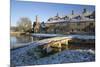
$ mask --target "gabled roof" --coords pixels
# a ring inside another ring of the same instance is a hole
[[[67,15],[70,19],[71,19],[75,17],[79,16],[79,14],[72,14],[74,15],[71,14]]]
[[[87,16],[88,16],[92,14],[92,12],[87,12],[80,15]]]
[[[85,21],[91,21],[95,20],[88,17],[89,16],[90,16],[94,13],[92,12],[88,12],[87,10],[87,12],[79,14],[71,14],[67,15],[60,17],[62,16],[55,16],[51,18],[48,18],[52,20],[48,21],[47,22],[47,23],[51,23],[62,22],[68,22],[69,21],[73,22],[76,21],[74,22]]]

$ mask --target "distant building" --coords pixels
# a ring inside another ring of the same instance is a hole
[[[45,25],[45,29],[46,27],[47,29],[45,30],[49,33],[65,33],[63,34],[72,33],[95,33],[95,11],[91,12],[89,12],[85,9],[82,10],[84,11],[80,14],[75,14],[73,9],[72,12],[72,13],[68,15],[62,16],[63,17],[59,16],[58,12],[57,15],[48,19],[46,23],[45,21],[45,24],[43,27],[43,29]]]
[[[63,16],[59,16],[58,12],[57,15],[48,19],[47,22],[42,22],[40,23],[38,16],[36,16],[36,20],[33,24],[33,29],[34,33],[39,33],[37,32],[46,33],[53,33],[64,34],[77,33],[81,34],[79,33],[90,33],[91,35],[91,33],[95,34],[95,11],[91,12],[89,12],[85,9],[82,10],[84,11],[80,14],[76,14],[73,9],[71,13],[71,14]]]
[[[40,30],[40,25],[39,18],[40,17],[36,16],[36,20],[33,24],[33,29],[34,33],[38,33]]]

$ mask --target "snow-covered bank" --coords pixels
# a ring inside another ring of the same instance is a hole
[[[14,49],[27,46],[33,43],[34,42],[28,42],[30,43],[25,43],[21,44],[23,43],[19,44],[14,44],[10,46],[10,49]]]
[[[28,51],[30,51],[28,50],[32,48],[32,45],[29,45],[29,46],[21,48],[16,49],[11,51],[11,60],[12,64],[16,65],[20,66],[19,65],[23,66],[24,65],[38,65],[42,64],[40,65],[45,64],[51,64],[66,63],[81,62],[86,62],[95,61],[95,54],[94,50],[89,49],[87,50],[83,49],[85,50],[80,49],[76,50],[65,50],[61,52],[50,55],[42,58],[36,58],[33,54],[33,56],[28,55],[27,52]]]
[[[89,51],[91,50],[67,50],[60,52],[53,55],[48,56],[50,57],[45,57],[38,60],[32,62],[33,65],[37,65],[40,64],[38,65],[47,64],[55,64],[68,63],[82,62],[86,62],[95,61],[95,54],[91,52]]]
[[[64,39],[68,37],[53,37],[55,38],[50,38],[41,40],[37,42],[31,43],[30,42],[27,46],[23,44],[24,45],[15,45],[16,49],[11,50],[11,63],[18,66],[18,65],[22,66],[23,65],[37,65],[42,64],[40,65],[45,64],[51,64],[66,63],[81,62],[86,62],[95,61],[95,51],[91,49],[84,49],[70,50],[64,50],[64,51],[49,55],[48,55],[44,57],[39,57],[43,51],[41,53],[41,49],[40,51],[35,51],[34,52],[34,48],[38,48],[36,47],[39,46],[45,43],[51,42],[53,39],[53,41],[61,39]],[[17,47],[21,47],[22,48],[17,48]],[[76,35],[75,37],[77,37]],[[81,43],[80,45],[82,45]],[[32,48],[33,50],[31,50]]]
[[[63,37],[72,38],[85,39],[95,39],[95,36],[93,35],[86,35],[84,34],[85,35],[74,34],[70,35],[72,34],[68,35],[63,35],[65,34],[61,35],[63,34],[43,34],[39,33],[41,34],[37,33],[39,34],[30,34],[34,37]]]

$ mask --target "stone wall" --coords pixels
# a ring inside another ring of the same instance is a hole
[[[89,21],[86,21],[82,22],[74,22],[60,23],[47,23],[44,25],[48,26],[47,32],[50,33],[59,33],[63,34],[74,33],[95,33],[95,22],[94,21],[88,22]]]

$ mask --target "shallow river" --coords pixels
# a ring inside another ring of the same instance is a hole
[[[22,36],[11,36],[10,39],[10,44],[13,45],[19,44],[32,42],[44,39],[45,38],[41,38],[37,37],[39,38],[30,36],[24,35],[20,35]]]

